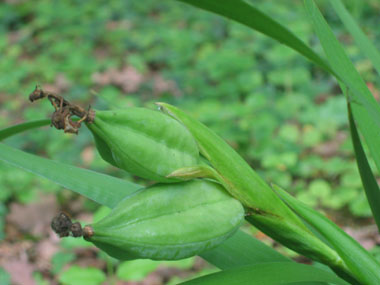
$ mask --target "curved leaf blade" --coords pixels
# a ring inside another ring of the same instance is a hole
[[[345,26],[347,30],[353,37],[356,43],[360,49],[371,61],[378,74],[380,75],[380,54],[376,48],[373,44],[364,33],[345,7],[341,0],[329,0],[334,9],[337,14]]]
[[[334,74],[327,62],[318,55],[301,40],[285,27],[254,7],[248,3],[241,0],[225,0],[221,1],[217,0],[177,0],[197,7],[220,15],[238,22],[266,35],[295,50],[308,59],[321,67],[330,73]]]
[[[295,283],[299,284],[304,282],[308,284],[312,282],[322,282],[325,284],[329,283],[330,284],[345,285],[349,284],[332,273],[318,268],[302,264],[285,262],[279,262],[275,263],[266,263],[244,266],[211,274],[182,283],[180,284],[193,285],[199,284],[206,285],[214,285],[227,284],[231,285],[252,284],[259,284],[272,285]]]
[[[358,280],[364,284],[380,284],[380,265],[369,252],[366,251],[358,242],[348,235],[341,229],[331,221],[321,214],[296,199],[279,187],[273,184],[273,188],[286,203],[302,218],[319,232],[331,245],[335,249],[345,262],[348,267]]]
[[[111,207],[115,206],[120,199],[133,192],[141,188],[141,186],[116,178],[85,169],[79,168],[52,160],[47,159],[18,150],[1,143],[0,146],[0,160],[12,165],[46,178],[68,189],[72,190],[93,200],[98,203]]]
[[[50,119],[43,119],[39,120],[31,121],[11,126],[0,130],[0,141],[12,136],[20,133],[26,131],[36,128],[49,125],[51,121]]]
[[[380,190],[377,182],[373,174],[365,154],[352,114],[350,104],[348,104],[348,111],[351,136],[354,148],[357,163],[363,186],[371,209],[379,231],[380,233]]]
[[[323,48],[330,63],[331,67],[336,73],[340,79],[350,90],[350,95],[348,99],[351,103],[353,115],[359,129],[363,135],[373,157],[375,161],[378,170],[380,171],[380,150],[378,146],[380,145],[380,106],[376,101],[358,72],[346,54],[314,2],[311,0],[305,0],[306,9]]]

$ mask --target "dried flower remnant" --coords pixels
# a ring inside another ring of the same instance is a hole
[[[82,122],[86,122],[90,123],[93,122],[95,116],[95,112],[91,109],[86,110],[79,106],[71,103],[60,96],[53,93],[42,90],[40,86],[38,84],[35,89],[29,96],[29,100],[32,102],[45,98],[48,98],[55,110],[51,118],[51,125],[58,129],[63,129],[65,133],[70,133],[77,134]],[[76,116],[81,118],[77,121],[72,120],[72,116]]]
[[[51,227],[55,233],[57,233],[61,238],[69,236],[70,232],[70,229],[72,225],[71,218],[65,213],[61,212],[55,217],[53,219],[51,223]]]
[[[70,232],[73,237],[80,237],[83,235],[83,231],[80,223],[78,222],[72,223],[71,219],[66,213],[62,212],[52,219],[51,226],[54,232],[59,235],[60,238],[66,237],[70,236]]]
[[[72,224],[70,228],[71,230],[71,234],[72,232],[73,237],[81,237],[83,235],[83,231],[80,223],[78,222],[76,222]]]

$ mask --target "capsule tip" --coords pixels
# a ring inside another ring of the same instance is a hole
[[[94,231],[92,227],[90,225],[86,225],[83,229],[83,237],[86,239],[90,238],[94,235]]]

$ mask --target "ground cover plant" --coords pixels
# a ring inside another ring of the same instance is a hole
[[[70,40],[84,37],[91,37],[87,44],[70,53],[67,59],[62,51],[66,49],[61,43],[50,46],[55,41],[39,31],[45,31],[49,21],[30,20],[33,25],[21,30],[15,40],[20,42],[19,49],[3,45],[9,59],[4,70],[23,56],[36,54],[33,46],[23,47],[22,41],[27,42],[29,37],[37,41],[42,47],[49,46],[46,53],[36,58],[41,63],[58,58],[58,63],[40,65],[42,69],[32,74],[40,80],[58,80],[56,94],[70,89],[71,95],[80,100],[93,70],[103,70],[93,74],[93,81],[100,86],[97,96],[103,99],[95,102],[98,109],[114,109],[116,105],[133,105],[138,103],[133,98],[117,98],[120,91],[135,92],[142,89],[140,99],[148,106],[152,101],[168,101],[177,105],[184,95],[181,92],[194,94],[194,98],[183,99],[182,107],[199,119],[195,119],[171,105],[159,104],[163,111],[191,133],[202,157],[201,162],[176,168],[165,175],[155,173],[151,177],[139,161],[133,168],[130,163],[120,163],[115,147],[104,141],[107,135],[101,141],[95,137],[101,157],[116,167],[126,168],[130,175],[109,167],[106,172],[129,180],[134,175],[160,182],[160,179],[214,179],[246,207],[246,220],[280,243],[314,260],[330,265],[339,278],[325,268],[317,268],[292,262],[240,231],[215,249],[200,253],[203,258],[224,271],[192,282],[201,282],[201,284],[231,280],[231,278],[241,283],[255,276],[258,283],[278,282],[276,278],[288,278],[287,282],[316,281],[341,283],[375,284],[378,281],[378,264],[370,254],[322,216],[297,201],[302,200],[311,206],[323,206],[325,209],[339,209],[346,204],[348,211],[357,216],[374,216],[378,225],[379,190],[371,169],[378,167],[377,134],[378,103],[373,99],[378,81],[368,65],[378,68],[378,54],[338,0],[324,5],[326,11],[335,11],[360,47],[351,54],[358,57],[358,49],[370,59],[363,68],[365,81],[374,82],[366,86],[338,43],[312,0],[297,6],[300,11],[306,8],[306,18],[310,20],[328,60],[318,55],[297,38],[298,35],[306,40],[312,36],[311,27],[294,34],[255,8],[270,10],[271,5],[252,6],[245,2],[225,1],[224,5],[216,1],[198,1],[196,5],[244,24],[265,34],[258,45],[247,29],[204,14],[192,22],[199,11],[183,12],[186,6],[176,5],[172,12],[187,15],[189,23],[194,23],[186,34],[180,28],[178,32],[157,33],[150,25],[145,29],[151,33],[142,37],[140,33],[131,33],[129,38],[109,47],[108,55],[116,54],[115,63],[107,59],[96,61],[82,56],[94,46],[107,46],[107,41],[124,39],[123,30],[129,25],[117,13],[110,34],[104,37],[72,26],[62,31]],[[2,144],[1,159],[7,162],[48,178],[99,203],[113,208],[122,198],[142,187],[125,181],[29,155]],[[50,123],[49,120],[36,121],[2,130],[2,140],[8,137],[8,142],[36,153],[41,149],[58,161],[73,163],[82,157],[78,148],[69,151],[73,138],[50,132],[43,140],[35,133],[22,139],[9,138],[13,134]],[[4,165],[4,183],[3,201],[7,203],[14,197],[20,201],[31,201],[38,193],[37,188],[31,191],[23,189],[29,187],[31,181],[39,181],[21,172],[15,175],[14,170]],[[71,120],[72,115],[79,115],[56,100],[56,127],[65,129],[66,132],[78,132],[79,121]],[[18,72],[9,73],[2,87],[9,94],[20,88],[15,82],[23,82],[26,72],[34,66],[31,62],[20,60]],[[12,16],[5,19],[7,27],[17,30],[18,15],[28,15],[28,3],[17,11],[10,5],[6,6]],[[303,58],[265,37],[269,36],[294,49],[319,67],[313,67],[313,76],[322,78],[316,83],[310,84],[310,66]],[[349,121],[356,157],[365,191],[363,189],[349,143],[350,137],[342,131]],[[41,118],[41,113],[50,113],[48,104],[39,104],[39,109],[28,108],[26,118]],[[328,73],[336,78],[344,94],[335,97],[324,96],[335,84],[328,78]],[[211,128],[227,140],[266,179],[262,180],[230,146],[212,132]],[[73,267],[61,274],[61,283],[73,283],[74,275],[81,271]],[[75,88],[67,88],[67,79],[48,78],[61,69],[70,81],[78,82]],[[368,148],[367,154],[373,157],[373,165],[369,165],[356,128],[357,125]],[[154,48],[162,40],[172,41],[172,50],[169,58],[165,49]],[[131,52],[126,59],[121,59],[127,67],[117,67],[120,51],[127,47]],[[91,135],[85,131],[79,135],[77,144],[90,145]],[[153,18],[163,12],[166,3],[149,10]],[[102,270],[87,274],[99,278],[88,282],[102,282],[105,278]],[[320,233],[318,236],[308,230],[295,213]],[[150,98],[146,94],[152,90],[148,83],[152,82],[159,98]],[[98,155],[94,169],[107,167]],[[90,19],[95,7],[84,4]],[[136,4],[132,10],[142,12],[148,7]],[[102,27],[108,13],[99,17],[98,25]],[[36,7],[46,14],[48,10],[42,2]],[[285,188],[300,200],[294,200],[280,188]],[[221,30],[207,29],[210,20]],[[300,112],[299,121],[293,121],[292,112]],[[72,261],[70,253],[56,259]],[[368,8],[361,4],[355,6],[358,13]],[[91,130],[91,124],[84,115],[80,116]],[[142,55],[132,50],[145,49],[149,52]],[[195,60],[194,72],[186,66]],[[317,107],[304,97],[309,93]],[[122,7],[110,7],[104,11],[116,11]],[[59,7],[62,14],[72,6]],[[152,81],[140,77],[146,72]],[[263,56],[257,58],[249,55],[254,52]],[[86,107],[90,98],[81,98]],[[11,99],[7,111],[21,106],[11,106]],[[144,268],[157,268],[148,262]],[[315,121],[315,116],[322,113],[321,120]],[[64,67],[57,66],[60,60],[66,63]],[[13,115],[4,117],[4,125]],[[176,81],[165,81],[163,75]],[[125,79],[135,76],[133,83]],[[277,96],[279,92],[286,92],[286,96]],[[265,181],[271,181],[277,185],[270,186]],[[239,43],[228,39],[239,38]],[[192,49],[200,46],[197,54]],[[224,101],[216,101],[209,98],[218,98]],[[135,177],[135,182],[145,183]],[[97,25],[89,19],[89,25]],[[210,33],[198,33],[204,29]],[[266,61],[276,64],[267,66]],[[366,194],[370,203],[370,208],[367,203]],[[215,41],[225,44],[218,46]]]

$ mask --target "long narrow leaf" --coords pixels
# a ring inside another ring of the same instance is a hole
[[[346,54],[317,7],[312,0],[305,0],[306,9],[316,32],[329,61],[331,67],[338,75],[342,81],[349,89],[352,95],[349,99],[351,103],[353,115],[359,129],[362,133],[378,168],[380,170],[380,141],[380,107],[374,98],[361,77]]]
[[[178,0],[184,2],[229,18],[248,26],[268,36],[281,42],[299,52],[313,62],[321,66],[340,79],[354,91],[355,95],[356,104],[353,104],[353,111],[355,119],[358,121],[359,128],[363,134],[374,158],[378,169],[380,170],[380,152],[376,146],[380,144],[380,132],[374,132],[377,134],[371,139],[374,129],[380,127],[380,108],[373,99],[370,92],[346,55],[317,8],[311,0],[305,0],[308,12],[330,62],[335,67],[332,68],[306,45],[283,26],[275,21],[246,2],[239,0],[228,0],[224,1],[212,0]]]
[[[142,187],[141,186],[116,178],[85,169],[80,168],[44,158],[21,151],[1,143],[0,144],[0,160],[12,165],[23,169],[27,171],[46,178],[68,189],[72,190],[93,200],[98,203],[111,207],[115,206],[120,199]]]
[[[333,273],[314,267],[302,264],[285,262],[279,262],[275,263],[263,263],[240,267],[215,273],[201,277],[182,283],[188,285],[194,285],[198,284],[207,285],[218,285],[225,284],[232,285],[257,284],[274,285],[296,283],[310,284],[313,282],[323,282],[323,284],[327,284],[348,285],[348,283],[334,275]]]
[[[341,20],[353,37],[356,43],[360,49],[371,61],[378,74],[380,75],[380,54],[376,48],[373,44],[364,33],[358,25],[354,19],[347,10],[341,0],[330,0],[330,4],[331,3],[335,11]]]
[[[25,131],[40,127],[49,125],[51,120],[47,119],[43,119],[41,120],[37,120],[23,123],[8,127],[0,130],[0,141],[17,134]]]
[[[359,281],[365,284],[373,285],[380,284],[380,265],[369,252],[366,251],[360,244],[347,234],[331,221],[321,214],[299,201],[277,186],[273,185],[274,189],[287,204],[302,218],[319,232],[333,247],[337,251],[351,271]]]
[[[12,165],[46,178],[66,188],[70,189],[95,201],[106,206],[113,207],[124,197],[142,187],[141,186],[103,174],[69,165],[36,156],[16,149],[0,143],[0,160]],[[260,262],[291,261],[285,257],[256,239],[240,231],[238,231],[235,235],[226,241],[220,246],[201,255],[205,259],[216,266],[222,269]]]
[[[321,67],[327,71],[333,73],[326,61],[323,59],[311,49],[301,40],[285,27],[248,3],[241,0],[177,0],[223,16],[236,21],[268,36],[280,42],[297,51],[308,59]]]
[[[379,231],[380,231],[380,190],[366,157],[366,155],[363,149],[359,135],[357,131],[356,126],[352,114],[350,105],[348,103],[348,111],[351,134],[353,144],[358,167],[367,198]]]

